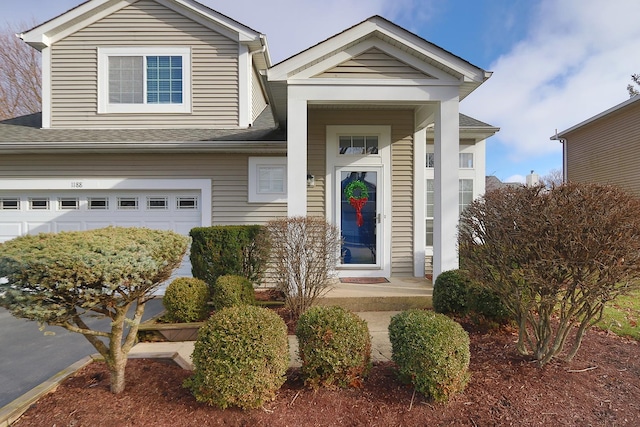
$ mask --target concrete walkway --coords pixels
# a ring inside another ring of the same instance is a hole
[[[179,365],[185,369],[193,370],[191,355],[193,351],[195,342],[191,341],[185,342],[147,342],[139,343],[133,347],[129,355],[132,358],[171,358]],[[391,361],[391,346],[388,335],[388,327],[391,317],[399,312],[383,311],[385,312],[361,312],[355,313],[367,322],[372,341],[372,361]],[[289,336],[290,361],[290,367],[299,367],[301,363],[298,354],[298,344],[296,336]]]

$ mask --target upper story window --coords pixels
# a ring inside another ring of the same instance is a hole
[[[191,111],[191,76],[190,65],[191,61],[190,48],[128,47],[119,48],[99,48],[98,52],[99,74],[98,113],[187,113]]]

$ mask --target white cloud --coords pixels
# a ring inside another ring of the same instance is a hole
[[[564,130],[627,99],[626,87],[632,73],[640,72],[640,25],[636,22],[640,16],[640,3],[636,0],[620,0],[604,3],[598,0],[542,0],[529,21],[521,24],[530,26],[527,37],[498,59],[489,67],[495,74],[462,104],[463,111],[502,128],[495,139],[508,150],[510,159],[516,161],[560,151],[560,144],[549,141],[556,128]]]

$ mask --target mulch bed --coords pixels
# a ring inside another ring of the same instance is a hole
[[[118,396],[109,393],[109,377],[103,363],[93,363],[65,382],[54,392],[42,398],[15,423],[15,427],[36,426],[349,426],[417,426],[430,425],[483,426],[640,426],[640,348],[637,341],[620,338],[597,330],[589,331],[573,363],[555,361],[540,369],[529,359],[518,355],[515,348],[516,337],[514,330],[505,329],[498,331],[471,330],[471,380],[466,390],[446,404],[436,404],[413,392],[412,388],[397,381],[393,363],[376,364],[362,389],[316,391],[305,388],[296,369],[289,370],[287,381],[274,401],[257,410],[245,411],[234,409],[221,410],[197,403],[190,393],[180,385],[190,373],[167,361],[151,360],[130,360],[127,366],[127,390]]]

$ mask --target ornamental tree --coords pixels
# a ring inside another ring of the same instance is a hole
[[[285,303],[296,319],[303,313],[323,294],[331,287],[331,279],[335,278],[341,239],[337,228],[322,217],[294,217],[272,220],[266,225],[271,251],[271,260],[272,276],[276,283],[276,288],[285,294]]]
[[[188,238],[173,232],[138,228],[108,228],[77,232],[45,233],[20,237],[0,244],[0,277],[5,277],[8,283],[0,284],[0,306],[5,307],[15,316],[65,328],[70,331],[82,334],[104,358],[110,372],[112,393],[121,393],[125,387],[125,370],[128,354],[134,343],[145,305],[159,284],[168,279],[171,273],[180,263],[187,248]],[[93,329],[85,323],[87,317],[107,318],[110,322],[110,330]],[[129,309],[133,309],[133,316],[128,318]]]
[[[532,354],[542,366],[562,353],[566,343],[571,343],[565,355],[566,360],[571,360],[578,350],[585,331],[601,319],[604,306],[618,296],[640,287],[640,200],[615,187],[592,184],[569,183],[546,189],[542,186],[506,188],[489,192],[466,208],[460,218],[459,245],[461,261],[480,285],[496,293],[518,322],[519,329],[518,350],[523,354]]]

